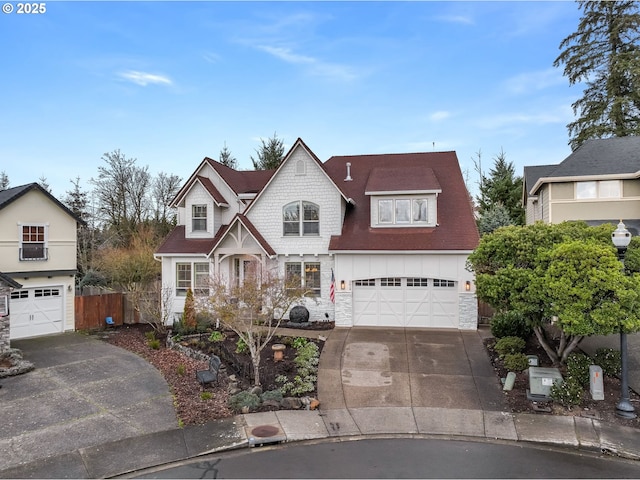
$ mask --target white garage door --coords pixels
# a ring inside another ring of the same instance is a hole
[[[353,293],[353,317],[355,326],[387,326],[410,327],[458,328],[458,302],[457,281],[427,278],[411,278],[392,277],[374,279],[358,280],[354,282]]]
[[[10,306],[10,339],[17,339],[63,332],[63,286],[55,286],[56,287],[33,288],[17,290],[11,293]]]

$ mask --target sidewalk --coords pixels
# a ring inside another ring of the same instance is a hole
[[[70,453],[50,456],[0,471],[0,478],[104,478],[215,452],[281,442],[328,439],[346,441],[362,436],[438,436],[461,439],[530,442],[595,452],[607,452],[624,458],[640,460],[640,437],[638,429],[621,427],[582,417],[563,417],[540,414],[510,414],[500,410],[501,387],[495,376],[487,370],[488,358],[480,354],[483,332],[436,332],[420,330],[377,331],[368,329],[335,329],[330,332],[321,357],[318,388],[321,405],[318,411],[278,411],[242,415],[202,425],[151,432],[105,442],[96,446],[80,447]],[[456,398],[464,393],[467,398]]]

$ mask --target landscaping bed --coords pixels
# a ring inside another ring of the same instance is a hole
[[[516,380],[512,390],[504,392],[510,410],[515,413],[530,413],[579,416],[601,420],[605,422],[631,427],[640,428],[640,419],[629,420],[618,417],[615,413],[615,409],[620,397],[621,388],[619,379],[615,376],[603,375],[604,389],[604,400],[595,401],[591,397],[588,384],[582,394],[580,404],[572,407],[566,407],[556,402],[533,402],[527,398],[527,390],[529,386],[528,370],[516,373]],[[501,379],[505,379],[509,371],[504,365],[504,361],[493,347],[496,341],[493,337],[483,341],[497,376]],[[539,344],[536,337],[532,335],[527,342],[524,351],[527,355],[537,355],[540,367],[553,367],[552,363],[543,349]],[[631,390],[629,399],[640,414],[640,396]],[[563,367],[559,370],[565,379],[567,367]],[[543,411],[547,408],[551,411]]]

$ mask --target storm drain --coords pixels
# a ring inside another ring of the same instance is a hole
[[[258,446],[268,444],[278,443],[286,441],[286,436],[279,426],[271,425],[259,425],[261,426],[245,427],[250,447],[251,446]]]

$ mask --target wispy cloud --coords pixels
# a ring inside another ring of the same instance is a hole
[[[553,86],[565,83],[566,81],[562,75],[562,70],[555,68],[551,68],[545,70],[534,72],[526,72],[507,79],[504,83],[506,90],[513,94],[522,94],[534,92]]]
[[[474,19],[469,16],[463,15],[440,15],[435,17],[435,20],[442,22],[449,23],[454,23],[466,25],[474,25],[475,23]]]
[[[154,74],[145,72],[137,71],[130,70],[119,74],[120,77],[132,82],[138,85],[142,86],[146,86],[152,84],[169,85],[173,84],[172,80],[168,77],[163,75]]]
[[[445,111],[437,111],[433,113],[429,116],[429,120],[434,121],[439,121],[444,120],[451,117],[451,112]]]
[[[560,108],[553,111],[538,113],[507,113],[484,117],[475,122],[477,127],[485,129],[499,129],[505,127],[511,127],[517,125],[539,125],[552,124],[556,123],[561,124],[566,123],[567,119],[567,112],[565,108]]]
[[[211,52],[204,52],[202,56],[205,61],[212,64],[218,63],[221,58],[219,54]]]
[[[308,72],[313,75],[326,77],[340,80],[349,81],[354,80],[357,76],[353,68],[344,65],[336,64],[323,61],[313,57],[293,52],[290,48],[282,47],[277,47],[265,45],[257,45],[256,48],[269,54],[287,63],[299,65],[305,65],[309,67]]]

